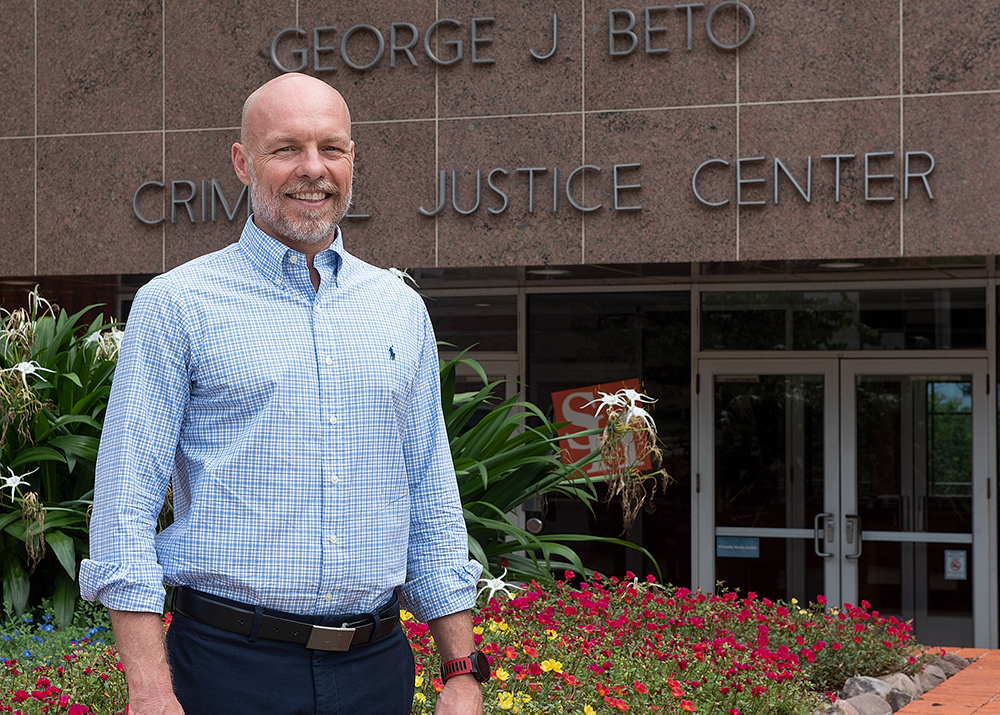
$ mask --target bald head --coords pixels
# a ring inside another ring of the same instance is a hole
[[[240,143],[251,144],[271,125],[291,113],[316,120],[324,118],[334,118],[345,123],[350,134],[350,114],[346,103],[340,93],[324,81],[300,73],[288,73],[272,79],[250,94],[244,103],[242,113]]]
[[[305,75],[292,73],[273,79],[251,94],[244,104],[240,140],[232,145],[232,162],[237,175],[250,189],[254,223],[266,233],[292,248],[307,254],[324,249],[333,241],[337,224],[345,216],[351,202],[354,156],[349,109],[340,94],[323,81]]]

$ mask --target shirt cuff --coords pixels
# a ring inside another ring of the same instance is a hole
[[[163,570],[159,564],[136,563],[130,564],[119,564],[83,559],[80,565],[79,579],[80,593],[84,600],[101,602],[106,608],[123,611],[163,613],[166,592],[163,583]]]
[[[474,608],[477,584],[484,568],[476,561],[472,560],[463,565],[426,574],[406,583],[399,589],[402,605],[420,621],[425,623],[434,619]]]

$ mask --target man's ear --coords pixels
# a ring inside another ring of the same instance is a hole
[[[249,156],[247,148],[243,145],[237,142],[232,145],[232,161],[235,172],[237,176],[244,185],[249,185],[250,181],[248,165]]]

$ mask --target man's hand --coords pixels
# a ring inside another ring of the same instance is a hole
[[[183,715],[184,711],[174,695],[163,641],[164,631],[160,615],[153,613],[119,611],[111,610],[110,612],[116,643],[124,667],[128,685],[130,715]]]
[[[446,682],[436,701],[435,715],[483,715],[483,701],[482,686],[470,675],[459,675],[453,677]]]

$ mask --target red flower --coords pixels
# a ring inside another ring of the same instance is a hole
[[[647,686],[643,683],[639,681],[635,681],[634,686],[636,691],[642,693],[649,693]]]
[[[25,690],[19,690],[14,693],[13,702],[18,703],[26,701],[31,696]]]
[[[91,715],[88,706],[81,704],[75,704],[70,706],[68,713],[68,715]]]
[[[682,700],[680,706],[682,711],[692,712],[696,711],[696,708],[692,701],[688,700]]]
[[[818,595],[816,598],[816,602],[821,605],[825,605],[827,602],[827,598],[823,595]]]

